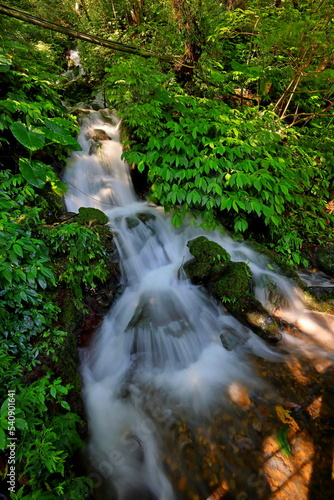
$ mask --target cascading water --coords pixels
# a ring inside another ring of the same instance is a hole
[[[119,122],[104,109],[103,115],[89,110],[83,119],[79,140],[83,151],[75,153],[69,161],[64,180],[70,186],[65,200],[68,210],[75,212],[82,206],[98,208],[106,213],[117,243],[125,289],[107,315],[92,345],[82,356],[82,371],[85,401],[91,434],[89,452],[94,471],[91,475],[97,485],[102,482],[102,499],[136,500],[145,499],[172,500],[178,498],[190,498],[180,488],[176,489],[171,478],[176,476],[175,468],[185,467],[181,460],[177,466],[171,464],[168,455],[172,455],[173,429],[185,421],[188,429],[209,428],[216,409],[228,406],[232,391],[244,386],[249,391],[269,391],[268,387],[253,371],[251,359],[254,354],[273,360],[283,360],[282,349],[278,353],[230,315],[200,288],[189,283],[181,267],[190,256],[186,242],[206,232],[190,224],[176,230],[162,211],[136,199],[126,164],[122,161],[118,130]],[[297,316],[314,325],[313,319],[307,312],[301,313],[304,306],[289,282],[269,269],[265,258],[246,246],[216,232],[207,235],[226,249],[233,260],[248,262],[253,275],[255,296],[270,309],[269,294],[264,285],[269,277],[290,305],[287,315],[295,320]],[[231,331],[242,341],[235,351],[226,351],[221,344],[220,335],[225,330]],[[198,500],[209,496],[210,484],[201,485],[192,470],[190,475],[198,490]],[[283,341],[286,348],[308,351],[303,343],[286,334]],[[91,146],[97,130],[105,135],[99,148]],[[327,335],[327,343],[333,340],[332,332],[325,328],[321,335]],[[206,438],[209,448],[215,448],[215,437]],[[229,462],[220,449],[217,454],[222,463]]]

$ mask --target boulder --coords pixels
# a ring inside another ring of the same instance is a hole
[[[92,155],[97,154],[102,146],[102,142],[105,141],[111,140],[111,139],[106,132],[102,129],[94,129],[92,134],[90,136],[90,134],[86,136],[87,139],[91,139],[92,143],[89,150],[89,155]]]
[[[185,263],[184,268],[191,281],[195,284],[203,284],[221,275],[225,264],[229,262],[230,256],[227,251],[218,244],[209,240],[205,236],[201,236],[187,242],[187,245],[191,253],[195,258]]]
[[[82,222],[86,223],[90,225],[102,225],[107,224],[109,220],[107,216],[101,211],[95,208],[89,207],[88,208],[84,207],[80,207],[79,212],[77,218],[80,222]]]
[[[207,289],[239,322],[247,327],[260,337],[270,342],[278,342],[282,337],[275,319],[252,294],[252,274],[248,265],[244,262],[236,262],[230,261],[230,254],[218,244],[202,236],[188,242],[189,249],[194,258],[184,264],[184,268],[191,281],[195,284],[203,284]],[[233,332],[224,332],[221,338],[223,345],[229,349],[240,343],[238,339],[232,340]]]
[[[92,136],[92,140],[96,142],[104,141],[107,140],[111,140],[111,139],[106,132],[102,129],[94,129]]]

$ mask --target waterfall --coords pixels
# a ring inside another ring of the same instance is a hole
[[[332,349],[333,333],[327,326],[321,330],[311,314],[306,311],[298,294],[289,281],[269,269],[267,259],[247,246],[215,231],[209,234],[189,223],[176,230],[161,209],[139,201],[135,195],[127,165],[121,159],[121,147],[119,139],[119,121],[104,109],[103,113],[88,111],[83,119],[79,139],[83,151],[74,153],[68,163],[64,178],[69,187],[66,199],[67,210],[75,212],[82,206],[98,208],[107,214],[116,242],[121,263],[124,291],[106,316],[91,346],[82,353],[82,373],[85,403],[90,431],[89,452],[93,470],[91,476],[98,488],[102,483],[103,499],[136,500],[145,499],[168,500],[189,497],[172,483],[173,466],[168,459],[174,441],[172,437],[173,429],[185,422],[188,429],[207,428],[217,408],[227,409],[235,392],[271,392],[268,384],[255,373],[252,360],[255,356],[279,362],[284,360],[287,351],[310,353],[316,347],[321,350]],[[272,348],[234,318],[201,288],[190,284],[181,265],[191,257],[186,242],[200,235],[206,235],[229,251],[232,260],[248,262],[253,275],[255,295],[267,308],[271,308],[269,291],[264,286],[269,279],[286,298],[289,308],[280,314],[290,320],[308,323],[310,335],[321,333],[321,339],[314,338],[310,344],[283,332],[282,348]],[[227,329],[241,340],[239,347],[232,351],[225,350],[220,341],[220,334]],[[204,499],[210,492],[195,479],[199,491],[199,498]],[[93,134],[95,130],[103,131],[105,138],[96,141]],[[212,448],[216,447],[214,438],[206,438]],[[229,460],[221,456],[222,464]]]

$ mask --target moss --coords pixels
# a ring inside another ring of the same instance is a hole
[[[201,236],[189,241],[187,244],[191,253],[194,257],[194,259],[186,263],[184,267],[191,280],[197,283],[205,282],[223,273],[224,266],[229,262],[230,256],[227,251],[218,244],[209,240],[205,236]]]
[[[185,264],[185,270],[193,283],[203,283],[214,297],[219,301],[223,303],[226,308],[236,319],[262,338],[270,342],[278,342],[282,337],[276,321],[255,297],[251,294],[252,276],[248,263],[230,261],[230,255],[216,243],[209,240],[203,236],[187,242],[194,259]],[[240,339],[235,338],[234,332],[224,332],[221,339],[226,348],[231,349],[240,343]]]
[[[234,302],[237,300],[250,294],[252,275],[249,266],[243,262],[229,262],[223,269],[223,276],[217,280],[210,283],[209,288],[212,293],[215,297],[223,302],[230,301]]]
[[[334,275],[334,249],[333,245],[328,247],[320,248],[317,252],[317,260],[319,269],[330,275]]]
[[[79,209],[79,213],[77,217],[77,221],[87,223],[91,225],[98,224],[102,225],[106,224],[109,220],[107,216],[101,211],[95,208],[90,208],[80,207]]]

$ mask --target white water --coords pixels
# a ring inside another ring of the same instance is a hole
[[[230,253],[232,260],[248,262],[254,277],[254,294],[265,306],[272,309],[269,293],[265,286],[268,280],[274,283],[289,305],[289,309],[280,313],[292,319],[312,323],[308,331],[321,339],[315,339],[311,347],[284,334],[283,346],[310,353],[317,342],[327,348],[334,335],[329,329],[320,330],[318,325],[304,308],[297,292],[287,280],[269,269],[265,258],[246,246],[216,232],[208,234],[190,224],[176,230],[162,211],[137,200],[132,187],[128,168],[120,158],[121,152],[118,131],[119,123],[113,118],[115,125],[105,122],[98,112],[90,112],[83,120],[79,141],[83,150],[73,155],[66,170],[65,179],[69,186],[66,201],[68,210],[76,212],[80,206],[99,208],[107,214],[116,240],[121,263],[125,290],[108,313],[91,347],[83,353],[82,370],[85,400],[91,436],[89,446],[91,461],[96,471],[91,475],[97,485],[104,482],[103,499],[135,500],[146,499],[173,500],[176,495],[164,469],[162,461],[169,444],[162,440],[172,424],[183,418],[190,422],[210,417],[210,411],[218,405],[228,404],[230,387],[240,384],[254,390],[260,390],[265,384],[254,375],[248,356],[249,352],[273,360],[281,360],[285,357],[260,339],[221,308],[201,289],[190,284],[182,269],[182,264],[191,257],[186,244],[189,239],[205,234],[220,244]],[[101,152],[89,156],[93,129],[103,129],[112,140],[103,142]],[[236,351],[227,351],[222,346],[219,335],[224,331],[232,332],[241,342]]]

